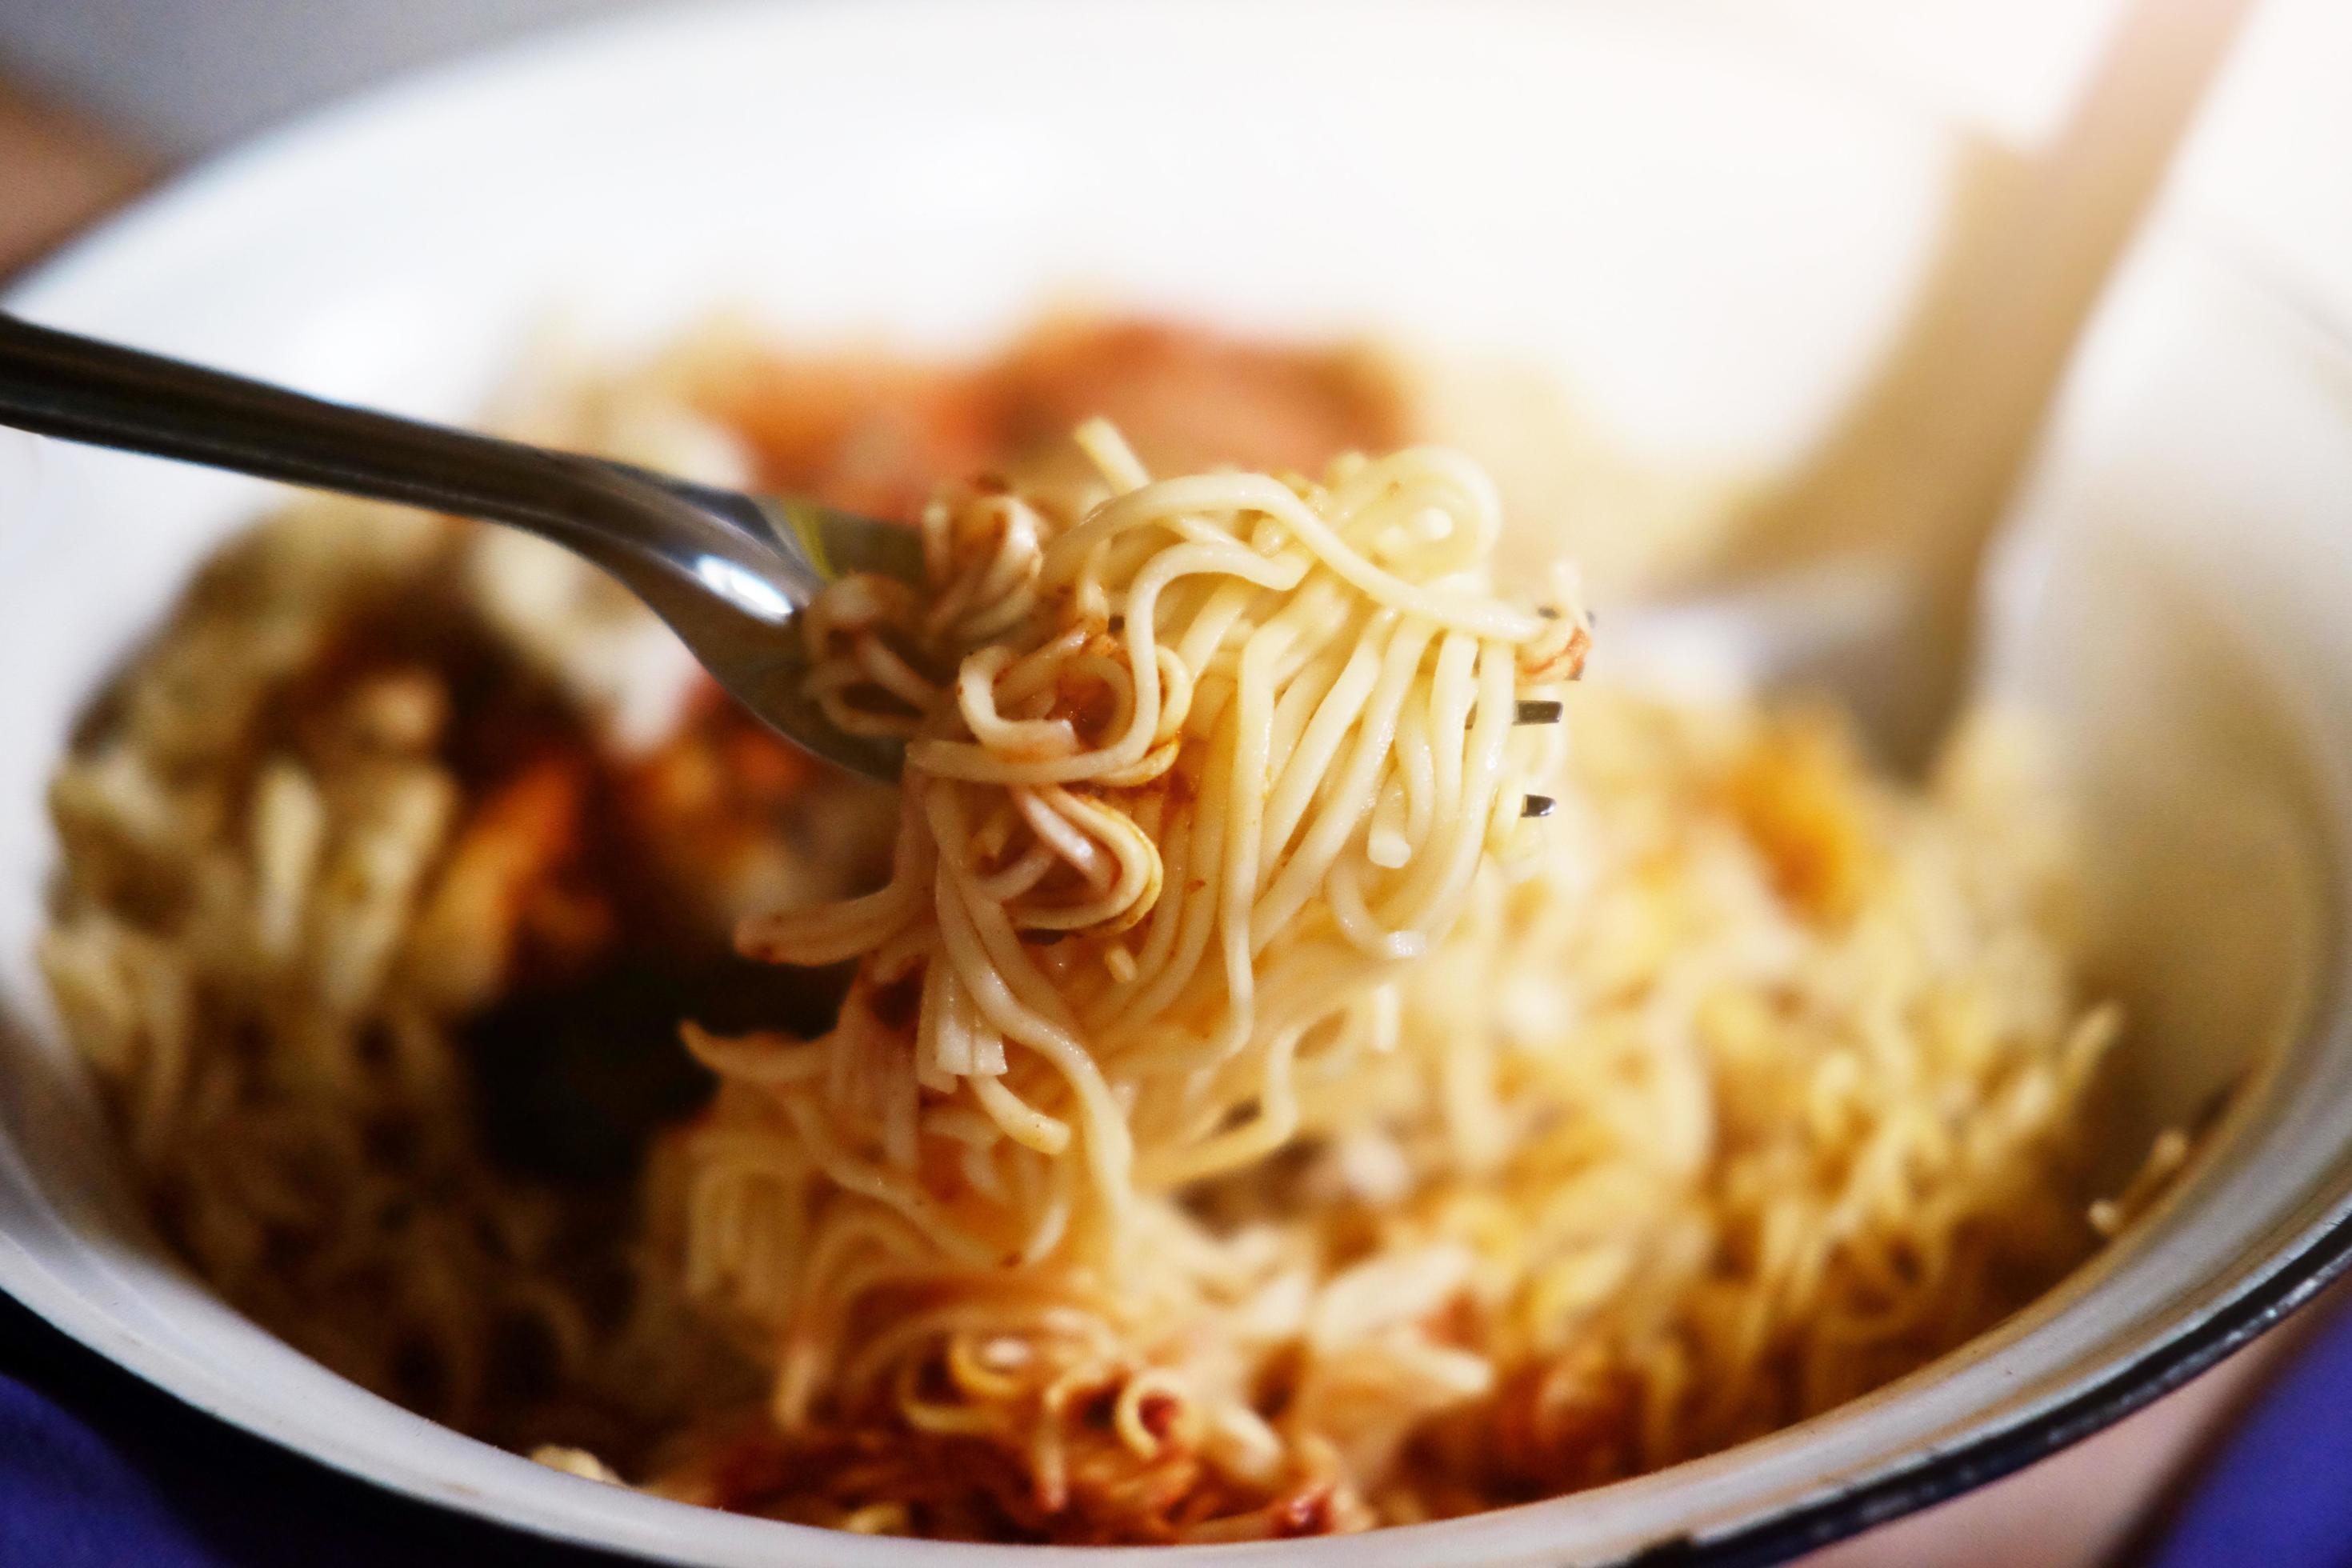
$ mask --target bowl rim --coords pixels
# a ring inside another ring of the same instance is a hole
[[[1714,1531],[1661,1537],[1618,1562],[1727,1564],[1779,1563],[1993,1481],[2105,1427],[2182,1384],[2284,1321],[2352,1266],[2352,1192],[2225,1289],[2041,1407],[1940,1447],[1790,1500],[1754,1500],[1754,1515]],[[190,221],[237,187],[266,181],[285,153],[501,77],[520,66],[667,33],[678,23],[755,12],[754,5],[716,3],[612,17],[532,33],[442,64],[405,71],[207,156],[99,223],[0,288],[0,308],[41,310],[125,248],[137,255],[152,235]],[[355,1450],[326,1451],[280,1425],[265,1400],[245,1397],[226,1376],[191,1377],[184,1358],[89,1305],[8,1235],[0,1234],[0,1287],[41,1319],[167,1396],[312,1462],[416,1502],[541,1538],[650,1560],[662,1549],[643,1535],[625,1542],[595,1531],[588,1519],[518,1518],[490,1494],[381,1465]],[[2153,214],[2140,246],[2184,241],[2248,283],[2278,317],[2280,329],[2352,368],[2352,331],[2275,257],[2175,205]],[[21,1180],[22,1151],[0,1142],[0,1174]],[[819,0],[794,9],[832,18],[852,10],[846,0]],[[2317,1005],[2305,1031],[2321,1026],[2329,1008]],[[1388,4],[1389,11],[1433,11],[1433,5]],[[982,1548],[991,1558],[1034,1548]],[[1025,9],[1050,8],[1051,0],[1027,0]],[[950,7],[916,0],[910,10]],[[1668,1477],[1681,1465],[1634,1480]]]

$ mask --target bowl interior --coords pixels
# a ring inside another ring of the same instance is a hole
[[[1648,8],[814,6],[667,14],[489,58],[355,103],[184,181],[58,262],[9,301],[24,313],[359,400],[461,418],[554,316],[599,346],[640,345],[714,304],[744,305],[779,332],[953,350],[1005,334],[1044,304],[1091,298],[1287,335],[1371,331],[1527,363],[1568,384],[1591,419],[1656,461],[1764,469],[1791,458],[1858,383],[1933,246],[1958,153],[1935,121],[1762,47]],[[1933,1370],[1766,1443],[1594,1494],[1349,1543],[1285,1542],[1265,1556],[1371,1563],[1603,1560],[1668,1537],[1729,1534],[2032,1421],[2151,1362],[2337,1216],[2351,1184],[2352,1047],[2334,1026],[2343,789],[2324,759],[2343,754],[2352,646],[2329,604],[2352,531],[2352,391],[2343,358],[2240,271],[2178,236],[2145,255],[2074,384],[1991,604],[1991,684],[2053,716],[2089,808],[2105,962],[2136,1020],[2104,1136],[2119,1169],[2153,1134],[2245,1083],[2206,1156],[2161,1212],[2044,1302]],[[124,1194],[110,1141],[64,1049],[32,958],[53,854],[43,789],[77,712],[224,533],[267,499],[244,481],[76,450],[0,446],[0,486],[29,489],[0,622],[0,1283],[82,1339],[189,1400],[361,1476],[527,1528],[689,1563],[935,1563],[939,1552],[693,1510],[558,1475],[438,1428],[345,1384],[227,1311],[156,1250]]]

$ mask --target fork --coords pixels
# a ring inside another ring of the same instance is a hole
[[[808,664],[793,617],[828,584],[845,575],[873,572],[919,584],[924,567],[919,536],[914,529],[782,495],[757,495],[696,483],[622,463],[506,440],[355,407],[0,315],[0,426],[520,527],[599,564],[656,613],[725,689],[779,733],[816,755],[877,780],[896,780],[905,760],[902,742],[852,734],[835,728],[804,690]],[[1517,723],[1558,722],[1559,701],[1521,700]],[[1548,816],[1552,799],[1528,795],[1522,814]]]
[[[847,735],[830,724],[803,692],[806,660],[793,618],[827,583],[850,573],[875,572],[919,582],[922,552],[916,530],[794,499],[719,489],[603,459],[526,445],[354,407],[0,315],[0,424],[43,435],[520,527],[602,566],[656,613],[726,690],[779,732],[814,754],[886,781],[898,775],[904,748],[894,739]]]

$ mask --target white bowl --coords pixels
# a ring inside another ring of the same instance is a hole
[[[355,102],[180,181],[50,266],[9,299],[22,313],[341,395],[460,418],[553,310],[614,343],[641,342],[713,303],[747,302],[790,331],[943,347],[983,342],[1068,291],[1266,331],[1382,330],[1464,350],[1502,351],[1564,375],[1629,441],[1669,460],[1763,466],[1794,451],[1855,384],[1930,247],[1956,143],[1934,120],[1748,39],[1645,8],[805,5],[655,15],[487,58]],[[2110,1140],[2125,1152],[2234,1080],[2243,1085],[2189,1174],[2158,1212],[2019,1318],[1878,1394],[1733,1452],[1579,1496],[1357,1540],[1217,1549],[1221,1560],[1292,1564],[1590,1563],[1667,1545],[1750,1561],[1800,1549],[1997,1475],[2114,1419],[2237,1345],[2316,1289],[2352,1247],[2352,1040],[2343,1011],[2346,787],[2331,759],[2352,754],[2352,639],[2336,609],[2352,575],[2352,360],[2181,219],[2145,250],[2075,380],[2025,510],[2041,525],[2003,568],[1990,677],[2060,721],[2094,813],[2106,960],[2136,1017]],[[76,712],[222,535],[267,498],[244,481],[74,449],[0,445],[37,489],[7,549],[0,700],[0,1286],[86,1343],[193,1405],[386,1488],[545,1534],[691,1563],[936,1564],[945,1548],[834,1534],[688,1508],[562,1476],[438,1427],[343,1383],[233,1314],[158,1249],[126,1194],[108,1133],[65,1047],[31,957],[54,852],[42,791]]]

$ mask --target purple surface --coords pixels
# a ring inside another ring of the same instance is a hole
[[[2352,1310],[2337,1310],[2315,1340],[2267,1389],[2221,1446],[2151,1560],[2151,1568],[2211,1568],[2240,1563],[2272,1568],[2352,1568]]]
[[[488,1568],[621,1568],[621,1558],[555,1546],[396,1498],[227,1427],[139,1383],[0,1296],[0,1564],[69,1568],[370,1568],[459,1563]],[[2152,1554],[2153,1568],[2352,1568],[2352,1311],[2341,1312],[2264,1394],[2225,1444]]]
[[[491,1568],[622,1568],[622,1558],[559,1547],[400,1499],[268,1444],[179,1404],[63,1336],[5,1296],[0,1294],[0,1566],[32,1568],[414,1568],[420,1564],[463,1564]]]

